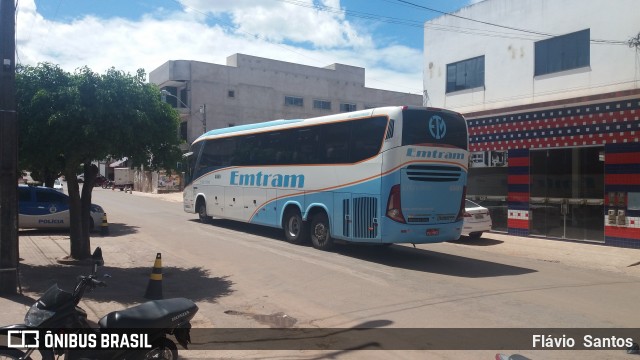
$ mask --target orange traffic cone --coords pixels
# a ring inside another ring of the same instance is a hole
[[[162,289],[162,268],[161,253],[157,253],[157,254],[149,281],[144,297],[151,300],[158,300],[163,298]]]

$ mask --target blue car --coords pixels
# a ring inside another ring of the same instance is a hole
[[[38,186],[18,185],[19,219],[18,217],[19,228],[37,228],[41,229],[56,228],[70,228],[69,197],[65,194],[51,188]],[[91,230],[95,230],[101,226],[103,218],[106,220],[106,215],[102,207],[92,204],[90,210],[90,226]]]

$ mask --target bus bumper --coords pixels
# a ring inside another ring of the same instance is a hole
[[[454,223],[443,224],[421,225],[407,224],[397,223],[389,221],[385,227],[387,231],[382,234],[381,239],[381,243],[411,243],[415,244],[434,243],[459,240],[463,225],[462,221]]]

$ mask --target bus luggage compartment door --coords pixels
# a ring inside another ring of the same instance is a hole
[[[333,233],[339,236],[352,241],[373,242],[380,242],[379,220],[380,212],[379,208],[380,204],[378,197],[371,194],[364,194],[334,193],[334,224]]]

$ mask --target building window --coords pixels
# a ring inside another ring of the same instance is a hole
[[[178,103],[178,99],[177,95],[178,89],[175,87],[168,86],[161,89],[165,91],[169,94],[167,95],[162,95],[164,101],[169,104],[174,108],[177,108]]]
[[[186,108],[188,103],[188,93],[187,88],[183,88],[179,90],[180,95],[180,99],[179,104],[178,104],[180,108]]]
[[[313,107],[314,109],[331,110],[331,103],[330,101],[318,100],[314,100],[313,103]]]
[[[294,106],[303,107],[303,98],[299,97],[287,96],[285,96],[285,106]]]
[[[356,104],[342,103],[340,105],[340,111],[343,112],[347,112],[356,111]]]
[[[590,66],[590,29],[584,30],[535,42],[535,68],[534,75],[536,76]]]
[[[446,93],[475,88],[482,87],[484,86],[484,72],[485,74],[484,56],[481,56],[469,59],[447,65],[447,74]]]
[[[174,108],[188,108],[188,92],[187,88],[180,88],[169,86],[161,88],[161,91],[163,91],[162,96],[162,101],[163,101],[169,104]]]
[[[235,91],[233,90],[228,90],[228,97],[230,98],[234,98],[235,96]]]

